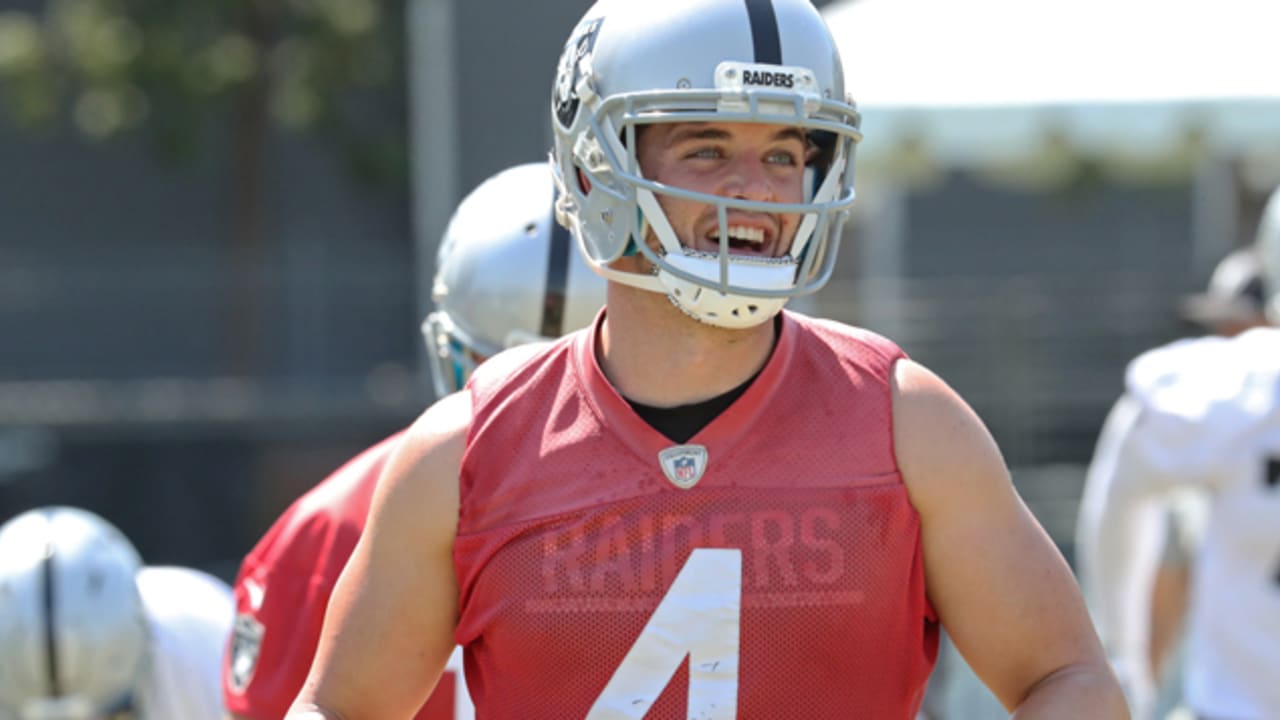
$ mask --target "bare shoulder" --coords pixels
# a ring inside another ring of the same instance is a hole
[[[922,513],[931,509],[935,502],[947,502],[955,495],[973,487],[973,483],[1007,483],[1008,474],[996,443],[976,412],[944,380],[919,363],[904,358],[895,365],[893,380],[894,443],[898,464],[912,501]]]
[[[456,455],[459,459],[464,448],[471,419],[471,406],[469,393],[461,391],[442,398],[427,408],[408,429],[391,463],[393,467],[408,464],[416,465],[425,462],[437,462],[451,455]]]
[[[1068,712],[1053,717],[1123,717],[1123,700],[1109,670],[1068,565],[1018,496],[994,439],[972,408],[937,375],[917,363],[903,359],[896,364],[893,379],[894,437],[897,462],[909,496],[920,517],[922,554],[928,597],[952,640],[973,669],[1008,710],[1026,709],[1029,716],[1050,708]]]
[[[943,409],[950,407],[961,398],[943,380],[927,367],[911,359],[903,358],[894,365],[893,382],[895,413]]]
[[[457,617],[457,589],[451,553],[457,529],[459,469],[470,422],[470,399],[464,392],[437,401],[408,429],[379,478],[364,530],[330,598],[318,647],[306,682],[289,718],[362,717],[408,717],[420,706],[445,664],[454,644],[453,633]]]
[[[373,513],[394,516],[404,514],[405,520],[415,524],[424,516],[451,525],[456,521],[458,502],[458,477],[471,420],[470,396],[465,392],[458,392],[445,397],[430,406],[409,428],[380,478],[374,501]]]

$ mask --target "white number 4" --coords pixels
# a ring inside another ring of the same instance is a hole
[[[736,716],[738,682],[742,563],[740,549],[702,549],[693,551],[637,639],[588,713],[586,720],[635,720],[643,718],[687,656],[689,660],[688,717],[710,720],[733,720]]]

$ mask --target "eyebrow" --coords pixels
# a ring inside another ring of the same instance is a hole
[[[695,140],[728,140],[733,136],[728,130],[699,123],[689,123],[668,135],[666,145],[670,147],[683,142]],[[782,140],[794,140],[807,145],[808,141],[806,134],[798,127],[784,127],[776,132],[770,139],[771,143]]]

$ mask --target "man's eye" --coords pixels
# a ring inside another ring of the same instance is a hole
[[[699,159],[715,159],[721,157],[721,154],[718,148],[700,148],[689,153],[688,157]]]
[[[800,163],[795,153],[787,151],[780,151],[769,154],[768,158],[768,162],[780,165],[793,166]]]

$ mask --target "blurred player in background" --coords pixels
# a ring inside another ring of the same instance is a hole
[[[1220,267],[1213,282],[1245,289],[1231,329],[1239,334],[1182,340],[1138,356],[1126,371],[1125,392],[1109,415],[1086,482],[1078,539],[1083,577],[1096,598],[1099,629],[1127,692],[1135,719],[1144,720],[1155,716],[1158,672],[1171,641],[1161,635],[1171,623],[1160,612],[1178,612],[1175,588],[1172,610],[1159,610],[1165,590],[1156,589],[1168,506],[1178,491],[1189,488],[1199,493],[1208,510],[1204,529],[1197,531],[1192,511],[1193,556],[1182,689],[1190,709],[1201,718],[1259,719],[1280,717],[1280,683],[1274,682],[1280,657],[1280,327],[1244,328],[1256,320],[1248,309],[1248,251],[1260,261],[1261,281],[1256,286],[1270,324],[1280,323],[1280,189],[1265,208],[1254,247]]]
[[[462,201],[450,221],[440,245],[432,294],[437,308],[421,326],[427,343],[433,385],[439,397],[458,390],[478,364],[508,346],[551,339],[590,323],[604,302],[604,280],[591,271],[572,246],[568,232],[552,220],[553,178],[546,162],[516,166],[490,177]],[[235,587],[238,616],[223,675],[224,697],[232,718],[281,719],[302,685],[315,650],[329,596],[361,532],[376,481],[402,433],[395,434],[357,456],[291,505],[244,560]],[[460,654],[455,652],[446,674],[416,716],[420,720],[465,720],[474,716],[461,674]]]
[[[1203,493],[1184,489],[1168,494],[1160,523],[1151,523],[1151,531],[1163,533],[1164,545],[1152,585],[1149,618],[1148,658],[1157,695],[1150,706],[1163,716],[1182,701],[1181,672],[1184,653],[1181,649],[1192,571],[1191,558],[1202,534],[1208,507]],[[1223,337],[1232,337],[1251,328],[1266,325],[1262,268],[1256,247],[1250,245],[1231,252],[1215,267],[1205,291],[1185,297],[1179,309],[1182,319],[1196,330]],[[1093,509],[1080,517],[1086,523],[1096,523],[1094,515],[1105,498],[1099,494],[1108,487],[1115,472],[1115,453],[1098,452],[1089,470],[1084,503]],[[1123,423],[1107,423],[1097,445],[1100,450],[1113,447],[1120,441],[1111,435],[1126,431]],[[1081,524],[1080,543],[1087,543],[1085,524]],[[1132,402],[1122,396],[1119,407]]]
[[[52,506],[26,511],[0,526],[0,720],[217,720],[224,716],[219,687],[220,661],[234,612],[230,588],[209,574],[181,567],[145,567],[132,544],[117,528],[93,513],[72,507]]]
[[[1204,494],[1190,489],[1170,494],[1165,510],[1165,547],[1153,582],[1151,605],[1150,663],[1158,691],[1155,707],[1163,716],[1181,702],[1182,643],[1192,570],[1191,558],[1202,534],[1208,508]],[[1233,337],[1247,330],[1267,325],[1261,263],[1256,247],[1251,245],[1231,251],[1215,268],[1205,291],[1185,298],[1180,309],[1182,319],[1200,331],[1224,337]],[[1111,470],[1101,467],[1096,472],[1107,475]]]

